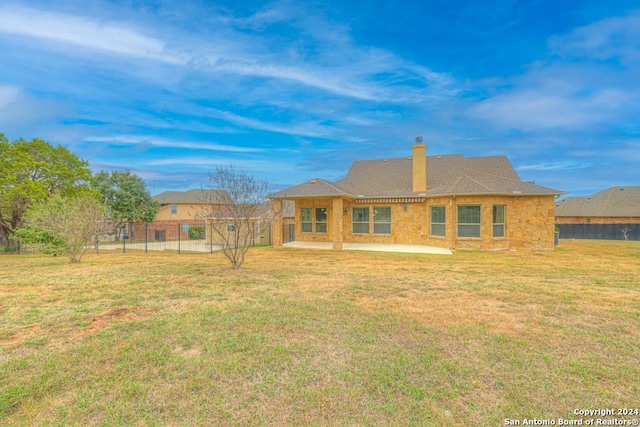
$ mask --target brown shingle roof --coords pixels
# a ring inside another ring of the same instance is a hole
[[[426,196],[476,194],[548,194],[559,195],[565,192],[521,181],[508,159],[504,156],[465,158],[459,154],[427,157],[427,189]],[[270,197],[290,198],[316,196],[334,196],[345,195],[353,197],[411,197],[417,195],[412,190],[412,158],[394,158],[381,160],[358,161],[353,163],[346,177],[333,183],[317,179],[274,193]]]
[[[336,185],[322,179],[317,178],[301,184],[294,186],[273,194],[269,196],[272,197],[281,198],[285,197],[330,196],[350,195],[350,193]]]
[[[569,197],[558,202],[556,206],[556,216],[597,217],[640,217],[640,186],[624,186],[620,187],[612,187],[606,190],[599,192],[587,197]]]

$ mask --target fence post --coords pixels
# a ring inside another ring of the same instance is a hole
[[[178,240],[178,254],[182,253],[181,252],[181,224],[179,223],[177,224]]]
[[[209,227],[209,231],[210,249],[210,254],[213,254],[213,233],[212,224],[213,223],[209,222],[208,227]]]
[[[148,223],[145,222],[145,253],[148,253]]]

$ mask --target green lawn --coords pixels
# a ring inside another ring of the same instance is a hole
[[[220,254],[187,255],[144,253],[86,255],[81,264],[68,264],[66,259],[32,255],[0,255],[0,425],[461,425],[504,425],[504,419],[574,419],[573,410],[638,407],[640,400],[640,242],[563,241],[555,252],[490,252],[458,251],[452,256],[296,250],[265,247],[251,249],[242,270],[233,272]]]

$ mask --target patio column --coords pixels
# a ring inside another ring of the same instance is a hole
[[[342,198],[334,198],[332,208],[332,221],[331,234],[333,245],[333,249],[341,250],[343,247],[343,207],[344,207]]]
[[[274,247],[282,247],[283,241],[283,219],[282,215],[283,207],[283,199],[272,199],[273,207],[272,206],[274,217],[273,216],[272,235],[272,241]]]

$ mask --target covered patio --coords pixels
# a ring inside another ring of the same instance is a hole
[[[452,251],[446,248],[423,245],[393,244],[379,243],[343,243],[342,250],[387,252],[408,253],[430,254],[447,255],[452,255]],[[334,247],[332,242],[314,242],[295,241],[284,243],[282,247],[326,250],[332,250]]]

